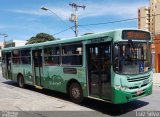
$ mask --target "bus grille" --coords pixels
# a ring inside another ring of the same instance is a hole
[[[132,86],[134,87],[129,87],[129,89],[136,89],[141,87],[138,86]],[[149,84],[147,83],[140,86],[143,87]]]
[[[143,76],[145,77],[132,78],[127,78],[128,82],[133,82],[145,80],[149,78],[149,76]]]

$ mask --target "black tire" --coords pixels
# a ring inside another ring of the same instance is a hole
[[[20,88],[24,88],[24,84],[25,86],[24,81],[24,77],[22,75],[18,75],[18,84]]]
[[[76,82],[72,83],[69,87],[69,95],[71,100],[75,103],[81,103],[83,100],[83,92],[81,86],[77,83]]]

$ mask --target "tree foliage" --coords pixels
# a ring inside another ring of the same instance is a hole
[[[56,39],[53,37],[53,36],[46,33],[38,33],[37,35],[30,38],[26,44],[27,45],[28,44],[39,43],[47,41],[52,41]]]

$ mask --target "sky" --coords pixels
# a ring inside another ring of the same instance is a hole
[[[138,17],[137,11],[139,7],[148,6],[150,0],[0,0],[0,33],[4,33],[8,35],[5,40],[27,40],[39,33],[47,33],[53,35],[54,37],[63,39],[64,38],[75,37],[74,31],[68,28],[75,25],[74,23],[69,21],[69,18],[73,11],[71,6],[69,6],[69,3],[75,3],[79,5],[86,5],[85,11],[81,8],[78,9],[78,25],[82,25],[78,27],[78,35],[82,35],[86,33],[95,33],[107,31],[116,29],[127,28],[137,28],[137,20],[133,20],[129,21],[114,23],[109,23],[101,25],[88,25],[89,24],[96,24],[116,21],[125,19],[136,18]],[[40,8],[47,7],[51,11],[45,11]],[[3,41],[3,37],[4,36],[0,35],[0,41]],[[89,26],[81,26],[83,25],[87,25]],[[58,33],[62,31],[65,32]],[[65,31],[65,29],[69,29]]]

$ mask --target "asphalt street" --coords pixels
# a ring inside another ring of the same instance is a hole
[[[51,116],[56,115],[68,117],[71,116],[81,117],[85,116],[89,117],[104,116],[127,116],[131,113],[134,117],[135,116],[137,111],[160,111],[159,105],[160,103],[160,89],[159,85],[154,85],[153,90],[153,94],[149,96],[130,102],[126,104],[120,105],[115,105],[104,102],[91,99],[85,99],[85,101],[81,104],[75,104],[71,102],[66,94],[48,90],[38,90],[31,86],[27,86],[27,87],[23,89],[19,88],[15,82],[10,81],[6,80],[1,76],[1,71],[0,74],[0,112],[1,110],[0,116],[3,115],[7,114],[3,112],[9,111],[14,112],[18,112],[19,115],[24,114],[28,117],[29,116],[35,116],[39,117],[44,116]]]

